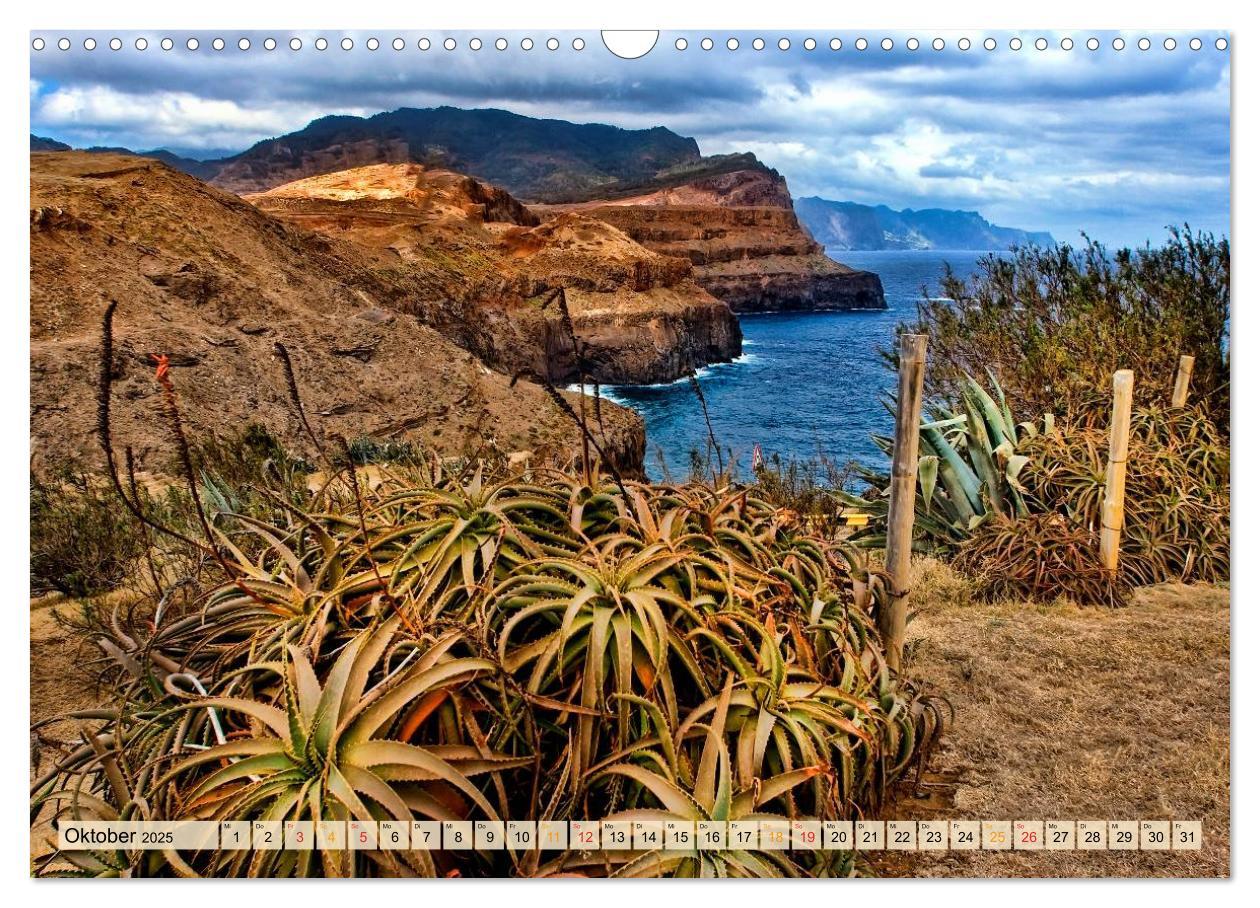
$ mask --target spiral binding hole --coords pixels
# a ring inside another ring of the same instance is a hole
[[[1152,38],[1144,36],[1136,39],[1136,49],[1148,52],[1157,42],[1167,52],[1176,51],[1180,43],[1176,37]],[[75,46],[69,37],[58,37],[52,45],[44,37],[36,36],[31,39],[30,48],[37,53],[53,46],[62,51],[71,51]],[[768,39],[758,36],[748,43],[753,51],[762,51],[772,44],[781,51],[789,51],[794,42],[786,36]],[[1206,42],[1198,36],[1184,40],[1187,49],[1197,52],[1204,48]],[[903,45],[908,52],[918,51],[924,44],[918,37],[908,37]],[[91,52],[98,48],[98,39],[88,35],[81,42],[82,51]],[[1129,46],[1123,37],[1115,36],[1109,42],[1114,52],[1124,51]],[[1059,48],[1067,53],[1077,46],[1073,38],[1065,36],[1057,41]],[[201,49],[201,40],[190,35],[184,41],[184,48],[194,52]],[[887,52],[896,49],[896,42],[889,37],[877,39],[878,47]],[[721,41],[730,52],[741,48],[740,38],[730,36]],[[486,45],[480,37],[472,37],[465,43],[468,50],[479,51]],[[240,51],[247,52],[255,47],[248,37],[240,37],[234,42]],[[801,39],[800,46],[807,51],[815,51],[819,41],[812,36]],[[940,52],[948,46],[945,38],[935,37],[928,42],[932,50]],[[1007,42],[1008,49],[1017,52],[1023,50],[1023,39],[1013,35]],[[208,42],[211,49],[222,52],[228,44],[223,37],[215,37]],[[1088,37],[1083,46],[1090,51],[1099,51],[1103,43],[1096,37]],[[492,43],[497,51],[507,51],[511,44],[506,37],[496,37]],[[700,49],[710,51],[718,45],[714,38],[706,36],[699,40]],[[355,40],[344,35],[337,44],[347,53],[355,48]],[[1229,40],[1223,36],[1210,41],[1218,52],[1229,49]],[[1032,44],[1039,51],[1049,50],[1051,39],[1038,36]],[[371,37],[362,42],[368,51],[377,51],[381,46],[381,39]],[[973,47],[971,39],[961,36],[956,43],[958,51],[967,52]],[[687,51],[691,45],[686,37],[676,37],[673,47],[678,51]],[[824,39],[831,51],[839,51],[845,46],[839,37]],[[545,39],[545,47],[551,51],[559,51],[562,42],[555,36]],[[125,42],[116,36],[105,42],[112,51],[123,50]],[[868,38],[860,37],[853,41],[854,50],[865,51],[871,46]],[[991,36],[983,39],[981,46],[991,52],[998,49],[998,40]],[[574,37],[570,43],[571,50],[581,52],[587,47],[583,37]],[[133,45],[138,52],[148,50],[149,42],[145,37],[135,37]],[[388,42],[395,51],[406,50],[406,40],[397,36]],[[161,49],[167,52],[175,48],[175,40],[165,36],[158,42]],[[457,50],[460,42],[448,36],[441,43],[448,52]],[[300,37],[292,36],[286,42],[291,50],[298,51],[304,46]],[[278,47],[277,39],[268,37],[261,42],[262,48],[270,52]],[[529,51],[534,48],[534,39],[526,37],[519,41],[520,50]],[[417,42],[418,49],[425,52],[433,46],[430,38],[422,37]],[[328,49],[329,40],[321,36],[314,41],[315,49],[321,51]]]

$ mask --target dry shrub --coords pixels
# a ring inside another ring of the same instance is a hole
[[[908,586],[913,592],[912,602],[916,609],[933,607],[939,605],[950,605],[968,601],[973,595],[973,584],[950,561],[931,556],[915,556],[912,561],[911,578]]]
[[[145,551],[141,531],[121,509],[111,493],[99,480],[75,468],[62,465],[41,478],[32,472],[30,478],[31,589],[35,594],[55,590],[73,597],[86,597],[113,590],[124,582],[133,563]]]
[[[1009,599],[1037,602],[1051,602],[1065,596],[1082,605],[1120,606],[1128,602],[1134,587],[1125,572],[1112,573],[1106,570],[1100,560],[1097,537],[1056,513],[1045,513],[1018,520],[998,518],[983,525],[961,549],[954,562],[961,571],[975,581],[975,597],[990,601]]]
[[[939,285],[920,304],[916,320],[902,329],[930,336],[925,387],[930,396],[951,398],[962,389],[966,376],[992,372],[1011,396],[1017,419],[1033,419],[1048,411],[1060,415],[1106,388],[1115,369],[1135,368],[1135,400],[1144,405],[1167,399],[1180,354],[1196,356],[1192,390],[1222,434],[1229,431],[1229,370],[1230,247],[1227,239],[1174,227],[1164,245],[1112,251],[1092,242],[1080,248],[1021,246],[1004,256],[990,254],[977,262],[975,276],[963,278],[947,270]],[[887,349],[884,356],[895,364],[895,353]]]
[[[1230,575],[1230,452],[1204,406],[1179,409],[1162,406],[1141,407],[1134,413],[1126,472],[1125,521],[1121,539],[1122,567],[1130,584],[1143,585],[1169,581],[1225,582]],[[1097,534],[1108,458],[1108,425],[1098,408],[1091,408],[1060,431],[1030,439],[1027,448],[1033,460],[1025,475],[1040,509],[1059,512],[1091,534]]]

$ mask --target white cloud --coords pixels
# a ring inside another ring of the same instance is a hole
[[[1112,242],[1133,242],[1161,234],[1164,223],[1183,220],[1220,231],[1229,227],[1229,55],[1185,50],[1186,35],[1175,53],[1033,52],[1030,33],[1020,54],[979,52],[981,36],[972,34],[973,51],[916,52],[857,52],[849,35],[842,50],[805,52],[795,36],[791,52],[688,53],[664,52],[631,64],[600,53],[540,55],[519,50],[519,34],[504,53],[375,53],[359,50],[367,36],[355,34],[354,53],[309,51],[315,35],[302,35],[307,49],[293,55],[176,53],[166,56],[119,54],[102,59],[77,53],[32,55],[32,130],[78,145],[105,144],[136,148],[239,149],[331,113],[369,113],[405,106],[501,107],[527,115],[640,128],[660,125],[696,138],[704,154],[750,151],[785,175],[793,193],[908,207],[970,207],[1001,223],[1072,237],[1082,227]]]
[[[160,91],[145,95],[121,92],[106,86],[92,85],[61,87],[33,100],[32,118],[45,126],[97,137],[102,144],[116,142],[143,148],[172,146],[189,149],[203,148],[244,147],[265,138],[301,128],[311,120],[329,113],[365,113],[360,109],[331,111],[314,105],[283,102],[247,107],[233,101],[204,98],[188,92]]]

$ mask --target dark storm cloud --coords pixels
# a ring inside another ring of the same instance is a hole
[[[173,33],[174,50],[159,50],[160,34],[148,33],[149,50],[135,51],[131,33],[123,50],[84,52],[78,35],[70,52],[50,49],[32,54],[32,130],[78,145],[105,144],[199,152],[240,149],[329,113],[370,114],[403,106],[503,107],[523,114],[640,128],[661,125],[698,139],[705,154],[750,150],[787,177],[794,193],[902,206],[975,208],[994,221],[1074,238],[1081,228],[1113,242],[1133,242],[1160,235],[1165,224],[1184,220],[1219,232],[1227,229],[1229,206],[1229,55],[1211,48],[1216,34],[1203,33],[1203,50],[1188,50],[1189,35],[1176,35],[1177,50],[1165,51],[1159,34],[1148,52],[1137,49],[1139,35],[1125,34],[1126,50],[1111,51],[1112,34],[1099,34],[1101,50],[1085,50],[1086,35],[1072,35],[1076,49],[1062,52],[1055,34],[1044,52],[1034,49],[1037,33],[1021,34],[1022,49],[982,50],[983,34],[970,34],[971,51],[957,49],[959,34],[947,34],[945,50],[932,51],[928,34],[912,52],[901,34],[893,50],[857,49],[857,35],[841,35],[843,49],[805,49],[802,35],[790,35],[791,49],[781,52],[770,34],[764,51],[752,50],[753,33],[739,34],[741,48],[700,50],[701,33],[685,33],[687,51],[673,49],[678,34],[664,34],[647,59],[622,61],[604,50],[597,33],[563,34],[559,51],[545,50],[546,34],[531,34],[534,50],[521,50],[522,33],[505,33],[510,48],[498,51],[489,33],[476,53],[467,48],[471,33],[454,33],[459,50],[442,50],[443,33],[429,33],[430,50],[417,49],[418,34],[406,34],[406,50],[393,51],[385,34],[377,51],[366,50],[369,33],[353,33],[354,50],[340,51],[341,33],[328,34],[329,50],[314,50],[317,33],[300,33],[302,51],[289,51],[286,32],[275,51],[262,50],[263,33],[223,33],[225,50],[211,50],[212,34],[198,33],[199,51],[184,49],[188,33]],[[568,49],[575,35],[586,41],[581,54]],[[242,35],[253,43],[246,53],[235,48]]]

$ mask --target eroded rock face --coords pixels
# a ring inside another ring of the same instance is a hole
[[[623,295],[593,294],[580,290],[567,292],[567,300],[575,330],[581,341],[586,374],[604,384],[651,384],[680,378],[703,364],[730,360],[742,347],[742,335],[738,321],[725,304],[697,306],[691,293],[662,287],[643,295],[642,300],[627,300]],[[554,370],[574,382],[579,374],[571,345],[565,332],[549,332],[549,354]]]
[[[576,381],[582,374],[603,384],[671,381],[709,363],[729,360],[739,354],[743,338],[731,309],[696,283],[688,260],[651,251],[608,222],[576,212],[565,213],[539,226],[535,215],[503,191],[460,175],[412,164],[372,166],[305,179],[248,197],[261,210],[324,235],[348,240],[382,252],[430,289],[425,298],[392,300],[392,305],[418,316],[506,372],[536,374],[558,384]],[[568,316],[553,297],[556,288],[565,288]],[[569,325],[578,338],[582,361],[580,368]]]
[[[850,269],[821,255],[807,257],[774,255],[716,263],[705,269],[701,283],[712,293],[729,304],[735,312],[843,311],[887,308],[881,281],[875,273]]]
[[[398,138],[381,136],[351,137],[341,142],[330,142],[318,148],[298,148],[282,139],[261,143],[249,152],[220,162],[218,170],[211,180],[213,184],[227,191],[241,194],[268,189],[281,183],[315,175],[332,173],[358,167],[383,163],[405,163],[412,160],[408,143]]]
[[[128,156],[69,152],[31,154],[31,272],[31,436],[34,469],[45,469],[64,457],[99,466],[103,460],[94,435],[101,318],[110,300],[116,300],[113,442],[134,448],[141,469],[164,471],[173,457],[151,354],[167,354],[187,431],[195,438],[242,430],[251,423],[261,424],[295,450],[315,455],[292,406],[274,344],[282,341],[292,356],[306,411],[319,434],[411,440],[447,456],[471,453],[490,440],[506,451],[530,450],[545,458],[567,459],[582,448],[577,428],[541,385],[494,370],[469,347],[406,311],[403,301],[430,298],[433,286],[392,252],[300,230],[156,161]],[[640,474],[645,444],[642,421],[631,410],[607,403],[596,435],[622,472]],[[453,323],[473,316],[452,306],[443,316]],[[565,395],[575,409],[580,398]]]
[[[822,247],[803,229],[793,210],[785,181],[773,170],[759,169],[728,173],[642,195],[606,202],[590,202],[575,206],[538,206],[534,209],[545,219],[573,210],[607,222],[653,251],[692,262],[697,283],[738,312],[769,311],[817,311],[886,308],[881,282],[874,273],[857,271],[826,257]]]

